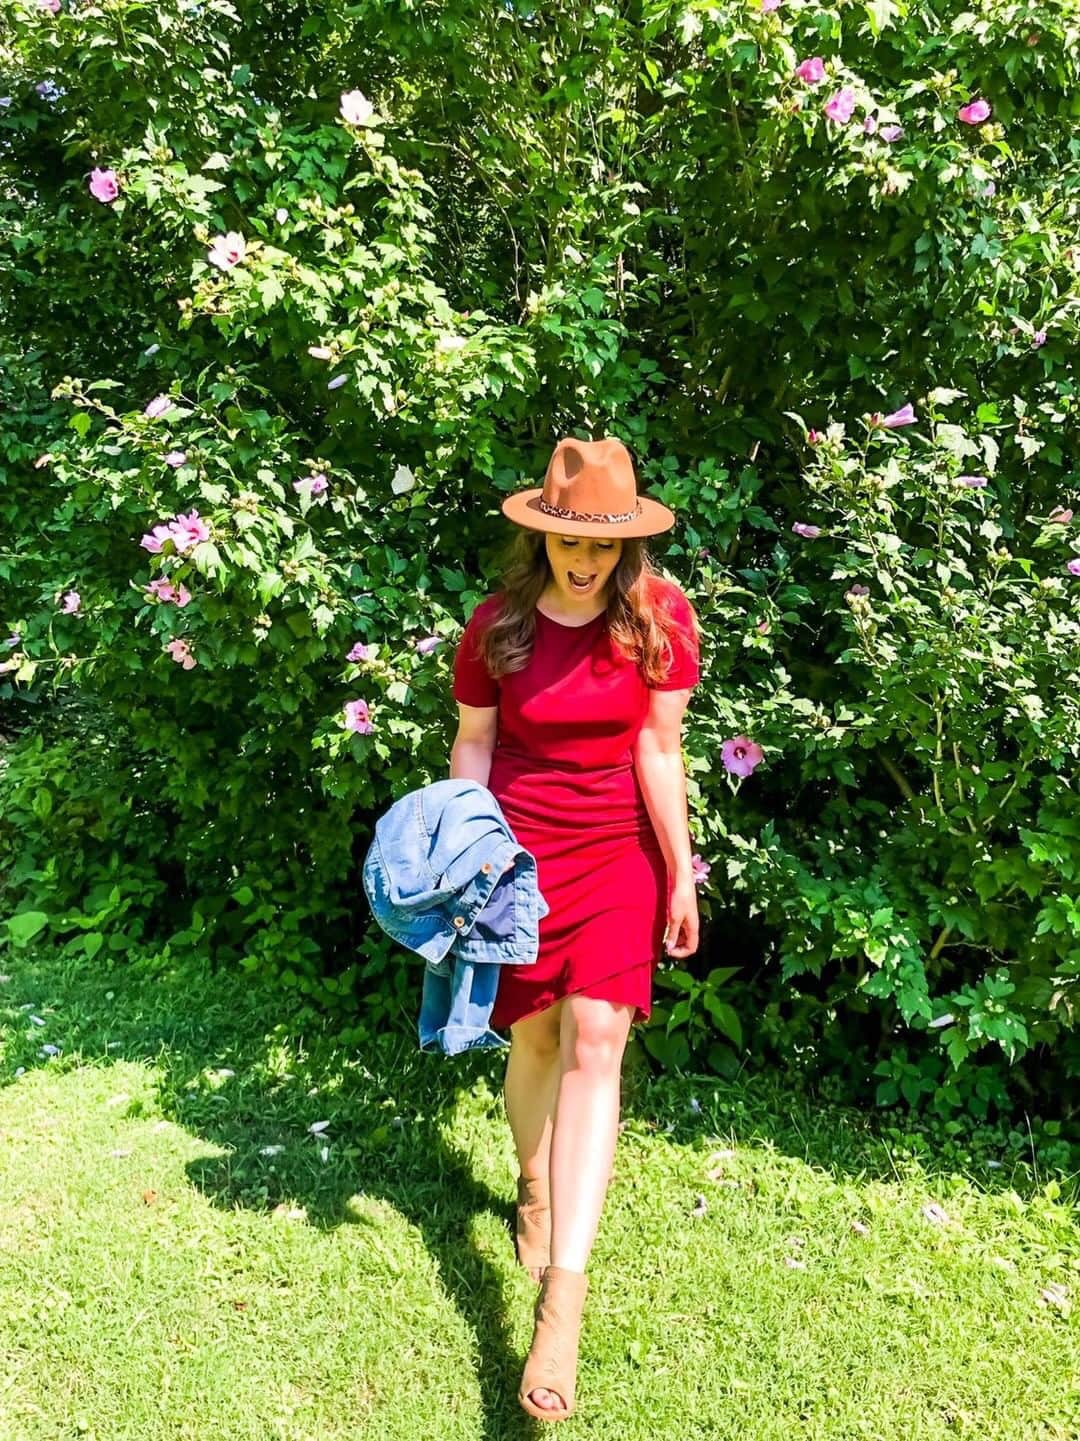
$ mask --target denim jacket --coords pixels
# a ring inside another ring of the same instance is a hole
[[[539,944],[538,922],[550,910],[539,890],[535,857],[517,842],[492,791],[474,780],[460,778],[437,781],[404,794],[378,819],[362,872],[364,889],[377,922],[395,940],[426,958],[418,1029],[421,1050],[441,1050],[449,1055],[473,1048],[504,1047],[510,1044],[488,1025],[497,992],[500,963],[535,963]]]

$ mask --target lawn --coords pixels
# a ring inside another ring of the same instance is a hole
[[[8,955],[0,988],[0,1435],[3,1441],[152,1441],[199,1437],[211,1441],[490,1441],[545,1432],[517,1407],[516,1390],[531,1332],[532,1282],[515,1264],[509,1224],[515,1164],[500,1093],[504,1053],[449,1058],[417,1052],[410,1017],[362,1055],[343,1047],[329,1027],[299,1033],[283,1004],[236,977]],[[921,1440],[968,1437],[984,1441],[1074,1441],[1080,1434],[1080,1249],[1073,1177],[1053,1178],[1020,1150],[961,1162],[963,1137],[944,1156],[857,1112],[827,1106],[784,1077],[652,1078],[635,1042],[626,1058],[622,1128],[608,1201],[591,1261],[575,1416],[550,1434],[623,1441]]]

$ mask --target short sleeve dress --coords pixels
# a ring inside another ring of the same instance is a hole
[[[537,962],[502,966],[491,1025],[500,1029],[546,1008],[567,994],[578,993],[636,1006],[632,1023],[646,1022],[651,1012],[652,977],[661,956],[670,890],[666,864],[632,762],[632,747],[650,706],[650,690],[639,664],[620,655],[610,641],[605,612],[580,625],[557,622],[537,609],[534,647],[525,668],[494,681],[475,650],[478,633],[500,608],[497,593],[479,603],[467,624],[454,657],[453,697],[467,706],[498,707],[496,742],[488,782],[517,840],[536,856],[539,888],[550,908],[540,922]],[[674,582],[655,577],[654,601],[671,643],[672,659],[660,689],[693,688],[701,677],[690,602]]]

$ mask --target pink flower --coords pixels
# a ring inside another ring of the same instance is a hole
[[[896,124],[884,126],[878,131],[880,138],[891,143],[898,139],[903,133],[903,127]]]
[[[164,462],[172,468],[178,468],[186,463],[187,457],[185,452],[181,451],[170,451],[164,457]]]
[[[357,662],[365,662],[371,660],[374,656],[376,649],[376,645],[366,645],[358,641],[345,657],[346,661]]]
[[[193,509],[188,515],[178,514],[170,524],[168,529],[178,551],[183,552],[198,543],[210,539],[210,532],[204,521],[200,518],[197,511]]]
[[[40,0],[41,7],[49,11],[54,14],[59,13],[61,9],[61,0]]]
[[[369,734],[373,732],[374,727],[369,718],[368,705],[364,699],[347,702],[344,708],[344,722],[346,729],[362,734]]]
[[[800,522],[794,522],[791,527],[793,532],[805,538],[813,539],[818,537],[821,533],[819,527],[811,524]]]
[[[705,882],[710,872],[711,868],[710,864],[704,861],[700,855],[695,853],[692,857],[692,874],[695,885],[700,885]]]
[[[171,408],[173,402],[169,397],[163,394],[159,394],[148,403],[144,410],[144,414],[151,418],[158,418]]]
[[[184,607],[191,601],[191,594],[181,582],[178,591],[166,577],[159,577],[149,584],[148,590],[154,597],[163,603],[174,603],[180,608]]]
[[[317,359],[325,361],[332,358],[332,352],[328,347],[322,346],[313,346],[308,348],[308,354]]]
[[[748,777],[763,758],[763,752],[757,744],[743,734],[724,742],[722,746],[722,760],[725,767],[729,772],[744,777]]]
[[[813,446],[818,444],[821,439],[821,434],[812,428],[808,430],[807,437],[807,443]]]
[[[761,0],[761,9],[763,13],[768,13],[776,10],[779,6],[782,0]]]
[[[826,116],[830,119],[839,123],[845,123],[850,120],[854,108],[855,98],[855,91],[850,87],[844,87],[828,99],[824,108]]]
[[[81,602],[80,594],[75,590],[71,590],[63,596],[64,603],[61,609],[61,613],[66,614],[73,614],[78,612]]]
[[[182,638],[176,638],[167,644],[164,649],[178,663],[182,665],[185,670],[189,670],[197,664],[196,658],[192,655],[187,641]]]
[[[916,418],[911,403],[907,404],[883,419],[879,422],[882,427],[897,428],[916,422]]]
[[[1043,330],[1038,330],[1032,338],[1032,348],[1038,348],[1046,343],[1047,336],[1047,332]]]
[[[824,77],[825,69],[822,57],[817,56],[807,59],[800,63],[796,68],[795,74],[805,82],[811,85],[817,85]]]
[[[877,130],[877,121],[875,116],[871,114],[865,117],[863,124],[863,129],[865,133],[872,134]]]
[[[89,182],[89,189],[91,194],[101,202],[110,203],[116,199],[119,193],[119,184],[116,172],[112,169],[104,169],[96,167],[92,170]]]
[[[312,495],[320,494],[327,489],[328,483],[326,476],[321,472],[293,482],[294,489],[299,493],[308,493]]]
[[[988,480],[986,476],[970,475],[961,475],[956,478],[956,484],[969,488],[983,488],[988,484]]]
[[[986,184],[981,193],[982,198],[992,198],[996,192],[996,183],[991,180]]]
[[[764,635],[769,633],[771,629],[771,625],[768,619],[764,618],[757,623],[756,630],[759,635]]]
[[[327,383],[327,390],[336,390],[345,384],[348,377],[346,374],[340,374]]]
[[[437,635],[432,635],[419,640],[415,644],[416,651],[421,654],[430,654],[438,644],[442,642],[443,638]]]
[[[845,599],[863,597],[869,594],[869,587],[864,584],[856,583],[851,586],[845,594]]]
[[[1047,517],[1050,523],[1068,524],[1073,519],[1073,513],[1072,509],[1065,509],[1058,507]]]
[[[40,469],[44,467],[50,463],[52,459],[51,454],[47,453],[44,453],[33,462],[33,468]]]
[[[340,113],[346,122],[353,125],[362,126],[367,124],[375,109],[359,89],[342,93],[340,97]]]
[[[174,539],[172,532],[167,525],[156,525],[152,531],[144,534],[139,545],[152,553],[160,553],[165,543]]]
[[[960,120],[968,124],[974,125],[979,124],[986,120],[991,115],[991,107],[984,99],[977,99],[962,107],[957,113]]]
[[[1073,576],[1080,576],[1080,557],[1075,557],[1066,563],[1066,568]]]
[[[246,250],[246,243],[241,233],[230,231],[223,235],[214,236],[207,257],[208,262],[224,270],[230,269],[245,258]]]

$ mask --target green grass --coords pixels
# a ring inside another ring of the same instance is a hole
[[[283,1007],[237,978],[9,957],[0,993],[0,1430],[1,1441],[153,1441],[200,1437],[212,1441],[474,1441],[545,1434],[619,1441],[927,1440],[1058,1441],[1080,1437],[1080,1238],[1074,1213],[1045,1173],[1013,1154],[1000,1169],[943,1167],[933,1153],[902,1153],[858,1113],[823,1107],[781,1078],[651,1080],[634,1043],[626,1058],[622,1136],[590,1272],[575,1416],[552,1431],[521,1413],[515,1394],[531,1332],[532,1282],[514,1263],[510,1226],[514,1157],[499,1090],[505,1055],[421,1056],[410,1031],[385,1036],[364,1056],[343,1049],[329,1030],[298,1035]],[[1053,1283],[1064,1288],[1059,1303],[1040,1296]],[[38,1054],[45,1041],[63,1048],[54,1059]],[[935,1200],[949,1223],[922,1213]]]

